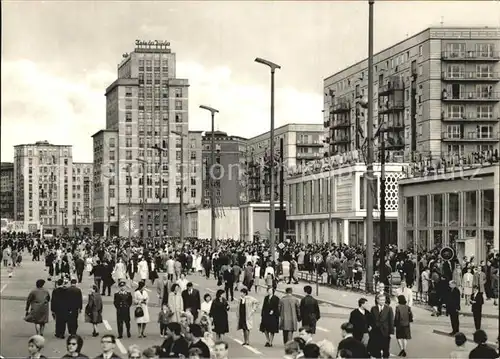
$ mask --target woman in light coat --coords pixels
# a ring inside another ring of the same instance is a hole
[[[115,266],[113,271],[113,275],[115,282],[119,283],[120,281],[125,280],[127,276],[126,274],[127,272],[126,267],[124,263],[122,258],[119,258],[118,261]]]
[[[148,280],[149,276],[148,263],[145,259],[146,258],[142,258],[138,264],[137,267],[137,271],[139,275],[141,281],[145,281]]]
[[[136,317],[136,321],[138,328],[139,338],[144,338],[146,337],[144,333],[145,331],[146,325],[150,320],[149,312],[148,308],[149,296],[145,288],[145,281],[140,280],[137,288],[134,293],[134,302],[136,306],[142,308],[143,315],[139,317]]]
[[[183,313],[183,300],[179,284],[175,283],[171,286],[171,291],[168,296],[168,306],[172,314],[171,319],[172,322],[180,322],[182,311]]]
[[[253,314],[257,311],[258,307],[258,301],[254,298],[248,295],[248,289],[244,287],[240,290],[241,298],[238,305],[236,313],[238,326],[237,329],[243,331],[243,336],[244,338],[243,345],[250,345],[249,341],[250,331],[253,326]]]
[[[473,284],[474,278],[470,268],[468,268],[466,273],[463,276],[462,284],[464,297],[465,299],[465,305],[469,305],[470,301],[470,297],[472,293]]]

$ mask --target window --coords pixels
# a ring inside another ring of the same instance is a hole
[[[182,110],[182,101],[180,100],[176,100],[175,103],[175,110]]]
[[[126,159],[128,160],[132,160],[132,151],[130,150],[126,150]]]
[[[132,113],[130,112],[126,112],[125,121],[128,122],[132,122]]]
[[[476,147],[478,152],[482,152],[493,151],[493,145],[477,145],[477,147]]]
[[[421,65],[419,65],[418,70],[418,74],[419,76],[423,75],[423,66]]]
[[[115,151],[109,151],[109,159],[110,161],[114,161],[115,159]]]
[[[175,97],[177,98],[181,98],[182,96],[182,88],[176,88],[175,91]]]
[[[461,126],[459,125],[447,125],[446,136],[446,138],[454,139],[458,139],[461,138]]]
[[[132,138],[126,138],[126,146],[124,147],[132,147]]]
[[[478,64],[480,65],[476,65],[476,77],[479,78],[489,78],[493,77],[493,70],[491,65],[485,64]]]
[[[193,161],[194,160],[196,159],[196,152],[195,151],[191,151],[190,157]]]
[[[465,118],[465,107],[461,105],[448,105],[447,109],[448,113],[448,118],[455,118],[460,119]]]
[[[132,95],[132,87],[127,86],[125,90],[125,96],[127,97],[131,97]]]
[[[196,189],[191,189],[191,198],[196,198]]]
[[[483,194],[482,199],[483,197],[482,216],[482,226],[485,227],[493,227],[494,225],[494,201],[495,203],[494,195],[494,191],[493,189],[489,189],[487,190],[482,190]]]
[[[471,227],[475,227],[477,224],[477,196],[476,191],[467,191],[469,192],[465,192],[465,203],[466,201],[464,208],[466,213],[465,216],[465,226]]]
[[[419,52],[419,56],[422,56],[423,54],[423,47],[424,46],[420,45],[418,50]]]
[[[466,48],[465,43],[450,43],[446,44],[446,53],[447,51],[449,57],[455,57],[457,58],[466,56],[465,55],[465,50]]]
[[[110,198],[115,198],[115,190],[114,188],[110,188],[109,190],[109,194]]]
[[[464,153],[464,145],[448,145],[447,150],[448,148],[448,154],[453,155],[463,155]]]
[[[480,43],[475,45],[476,56],[479,57],[493,57],[494,49],[494,44],[492,43]]]
[[[479,125],[481,126],[477,126],[476,132],[477,134],[477,138],[483,139],[487,139],[492,138],[493,134],[493,126],[491,125]]]
[[[453,65],[448,65],[447,70],[447,78],[462,78],[464,75],[465,70],[465,66],[464,65],[460,65],[452,64]]]
[[[181,123],[182,121],[182,114],[178,113],[176,114],[175,115],[175,122],[177,123]]]
[[[478,85],[476,85],[476,94],[478,98],[490,98],[492,94],[492,89],[494,88],[490,85],[480,84]]]
[[[125,128],[125,134],[128,135],[132,135],[132,126],[130,125],[126,125]]]
[[[491,105],[479,105],[481,106],[477,106],[477,118],[480,119],[489,119],[493,118],[493,106]]]
[[[109,138],[109,147],[111,148],[115,147],[116,143],[115,138]]]

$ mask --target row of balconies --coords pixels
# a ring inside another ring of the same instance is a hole
[[[491,102],[498,102],[500,99],[500,92],[473,92],[473,91],[457,94],[450,94],[445,90],[443,90],[442,95],[442,100],[450,102],[454,101],[458,101]]]
[[[495,81],[495,82],[500,80],[500,74],[495,72],[480,72],[472,71],[458,72],[442,71],[442,79],[444,80],[457,81],[455,80],[466,81]]]
[[[443,111],[440,118],[444,121],[467,121],[490,122],[495,122],[500,121],[500,115],[496,115],[492,113],[487,113],[467,112],[458,113],[451,115],[446,115]]]
[[[393,112],[403,111],[405,107],[404,106],[404,101],[388,101],[382,104],[379,104],[378,114],[385,114]]]
[[[491,61],[500,61],[500,52],[496,51],[443,51],[440,57],[444,60],[453,60],[455,61],[460,60]]]
[[[495,142],[499,141],[500,137],[500,132],[482,132],[472,131],[465,133],[452,133],[447,131],[442,133],[442,140],[453,142],[458,141],[472,141],[491,142]]]
[[[302,147],[323,147],[323,143],[320,141],[319,140],[310,142],[310,141],[297,140],[296,143],[297,146]]]
[[[322,153],[318,152],[308,152],[304,153],[298,152],[297,155],[297,159],[315,159],[320,158],[322,157]]]

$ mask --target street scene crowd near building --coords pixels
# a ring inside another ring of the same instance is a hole
[[[324,97],[323,119],[316,124],[291,123],[275,128],[274,111],[275,74],[282,71],[279,65],[259,57],[254,60],[271,74],[270,130],[248,139],[216,130],[218,109],[199,103],[211,126],[211,131],[189,130],[189,80],[176,77],[176,56],[168,42],[136,40],[134,47],[120,58],[116,79],[106,89],[106,123],[101,130],[89,135],[93,142],[93,163],[75,162],[72,145],[42,141],[15,145],[13,163],[1,163],[2,269],[2,333],[0,354],[6,357],[83,357],[176,358],[281,357],[294,358],[443,357],[497,358],[500,220],[500,31],[490,28],[431,27],[377,53],[373,53],[373,1],[369,2],[368,58],[323,79]]]

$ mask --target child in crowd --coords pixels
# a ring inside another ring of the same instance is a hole
[[[170,317],[170,312],[167,305],[163,304],[158,316],[158,321],[160,328],[160,337],[162,337],[162,338],[167,336],[167,324],[169,323]]]

